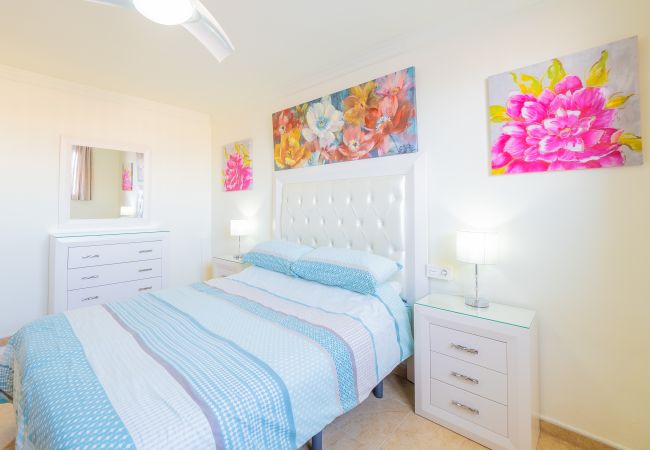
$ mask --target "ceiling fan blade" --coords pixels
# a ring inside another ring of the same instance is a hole
[[[216,20],[203,4],[196,0],[195,5],[197,12],[194,19],[182,24],[189,32],[205,46],[216,59],[220,62],[234,52],[234,47],[224,31]]]
[[[127,8],[133,8],[133,4],[131,0],[86,0],[93,3],[95,3],[110,6],[115,6]]]

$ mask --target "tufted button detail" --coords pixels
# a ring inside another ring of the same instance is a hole
[[[369,194],[367,197],[367,203],[370,204],[373,202],[373,198],[372,194]]]
[[[361,227],[362,225],[362,221],[361,219],[357,219],[355,224],[357,227]]]
[[[305,218],[305,224],[309,224],[310,221],[309,218]]]
[[[349,195],[346,199],[346,204],[350,204],[352,200],[352,197],[350,196]]]
[[[352,249],[352,242],[348,242],[346,245],[346,248],[350,249],[351,247]]]
[[[295,221],[295,218],[293,217],[290,218],[290,222],[292,225]]]
[[[328,198],[328,203],[331,204],[333,203],[333,197],[330,195]]]
[[[384,221],[382,219],[378,219],[377,222],[377,227],[379,228],[383,228],[384,224]]]
[[[302,197],[299,197],[297,201],[298,205],[301,205],[302,203]]]
[[[325,219],[323,218],[320,219],[320,224],[323,225],[325,224]]]
[[[338,219],[337,224],[339,227],[343,225],[343,221],[342,219]]]
[[[315,205],[317,205],[318,202],[316,197],[315,196],[312,200],[312,204]]]
[[[302,242],[302,240],[299,236],[297,239],[297,242],[301,244]]]
[[[334,243],[331,239],[329,242],[329,246],[331,247],[335,244]]]

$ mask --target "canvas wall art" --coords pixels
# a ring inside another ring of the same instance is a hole
[[[490,77],[488,83],[491,156],[492,174],[506,174],[638,165],[642,163],[642,145],[637,63],[637,38],[633,37],[517,70]]]
[[[247,140],[237,141],[224,146],[223,150],[224,158],[224,167],[222,171],[223,187],[223,191],[243,191],[251,189],[253,180],[252,163],[252,140],[248,139]]]
[[[275,170],[281,170],[417,152],[417,136],[415,70],[411,67],[278,112],[272,114]]]

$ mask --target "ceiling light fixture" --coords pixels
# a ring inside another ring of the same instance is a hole
[[[134,8],[145,17],[159,24],[166,25],[181,25],[206,47],[209,52],[220,62],[234,52],[234,47],[225,32],[207,8],[198,0],[87,0],[91,2],[130,9]]]
[[[133,4],[138,11],[144,16],[154,22],[164,25],[178,25],[189,21],[195,15],[196,10],[191,0],[133,0]]]

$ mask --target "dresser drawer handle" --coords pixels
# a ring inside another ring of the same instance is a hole
[[[154,270],[151,268],[144,268],[146,269],[141,269],[137,271],[139,272],[146,272]]]
[[[94,275],[90,276],[85,276],[80,279],[82,280],[86,280],[95,279],[99,278],[99,275]]]
[[[82,259],[89,259],[94,258],[98,258],[101,256],[98,254],[90,254],[92,255],[88,255],[82,256]]]
[[[456,401],[452,400],[451,403],[452,405],[462,409],[472,414],[479,415],[479,410],[468,406]]]
[[[152,286],[148,286],[150,287],[143,287],[138,289],[139,292],[144,291],[151,290],[152,288]]]
[[[474,378],[452,371],[450,374],[454,377],[458,378],[471,383],[475,384],[479,384],[479,380],[475,378]]]
[[[82,299],[81,301],[84,302],[89,301],[96,300],[100,297],[98,296],[93,296],[91,297],[87,297]]]
[[[470,348],[459,344],[451,343],[451,347],[471,354],[478,355],[479,351],[476,349]]]
[[[140,250],[139,253],[142,254],[146,253],[150,253],[154,250],[150,249],[146,249],[144,250]]]

